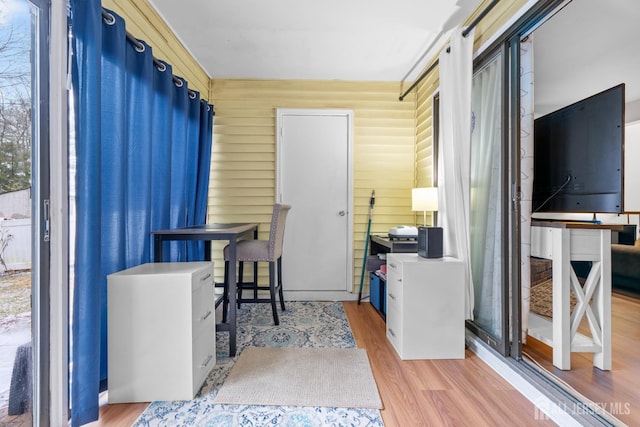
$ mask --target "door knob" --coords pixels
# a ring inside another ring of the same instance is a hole
[[[344,210],[342,210],[337,213],[341,216],[345,216],[346,215],[346,211]]]

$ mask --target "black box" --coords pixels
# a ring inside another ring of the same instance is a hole
[[[420,226],[418,229],[418,243],[417,252],[419,256],[426,258],[441,258],[443,255],[443,229],[440,227],[428,227]]]

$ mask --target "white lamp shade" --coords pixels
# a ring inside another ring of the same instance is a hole
[[[428,187],[426,188],[412,188],[412,211],[438,211],[438,192],[436,187]]]

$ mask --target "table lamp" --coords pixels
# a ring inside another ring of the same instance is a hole
[[[428,187],[426,188],[416,188],[412,189],[412,211],[423,211],[423,226],[418,227],[418,247],[417,251],[419,256],[426,258],[441,258],[443,255],[443,229],[440,227],[426,227],[426,211],[434,212],[438,210],[438,192],[436,187]]]
[[[436,187],[428,187],[424,188],[412,188],[412,211],[423,211],[423,226],[426,226],[426,212],[429,211],[434,212],[438,210],[438,193]]]

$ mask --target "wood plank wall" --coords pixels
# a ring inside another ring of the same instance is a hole
[[[126,20],[128,32],[151,45],[156,58],[165,60],[173,65],[175,74],[184,77],[192,88],[215,104],[214,139],[211,173],[208,221],[248,221],[260,223],[261,238],[266,237],[275,193],[275,108],[341,108],[354,110],[355,125],[354,134],[354,287],[358,284],[363,255],[369,200],[372,188],[376,190],[376,200],[371,233],[385,233],[392,225],[420,223],[419,216],[411,211],[410,189],[416,186],[431,186],[433,169],[433,97],[439,86],[438,67],[403,101],[397,100],[402,88],[399,83],[320,81],[272,81],[211,79],[184,47],[147,0],[103,0],[103,5],[119,14]],[[474,48],[478,49],[520,9],[528,0],[500,1],[476,27]],[[485,0],[466,21],[467,26],[492,0]],[[221,280],[222,264],[219,258],[216,263],[216,277]]]
[[[436,66],[427,77],[416,88],[416,175],[415,181],[417,187],[432,186],[433,162],[433,98],[439,89],[439,66]],[[474,53],[489,39],[517,12],[526,4],[528,0],[512,0],[508,1],[500,1],[479,23],[475,28]],[[469,25],[487,6],[492,0],[485,0],[465,22],[463,27]],[[424,69],[426,69],[438,58],[437,54]]]
[[[152,47],[154,57],[171,64],[174,75],[182,77],[187,80],[189,88],[200,92],[201,98],[210,99],[209,92],[210,77],[182,44],[160,16],[147,0],[102,0],[102,6],[115,12],[125,20],[127,32],[133,36],[144,41]]]
[[[386,233],[391,226],[403,223],[413,224],[415,216],[411,209],[410,190],[414,185],[415,143],[415,99],[412,95],[400,103],[398,83],[370,82],[264,80],[239,80],[213,79],[211,86],[212,99],[216,109],[209,195],[208,222],[224,222],[235,221],[260,223],[260,238],[267,238],[275,191],[276,108],[349,109],[354,111],[354,136],[353,159],[354,189],[354,232],[353,237],[354,287],[359,286],[371,191],[375,188],[376,196],[372,225],[372,233]],[[217,280],[222,276],[222,263],[218,259],[216,271]],[[213,256],[221,252],[214,246]]]

